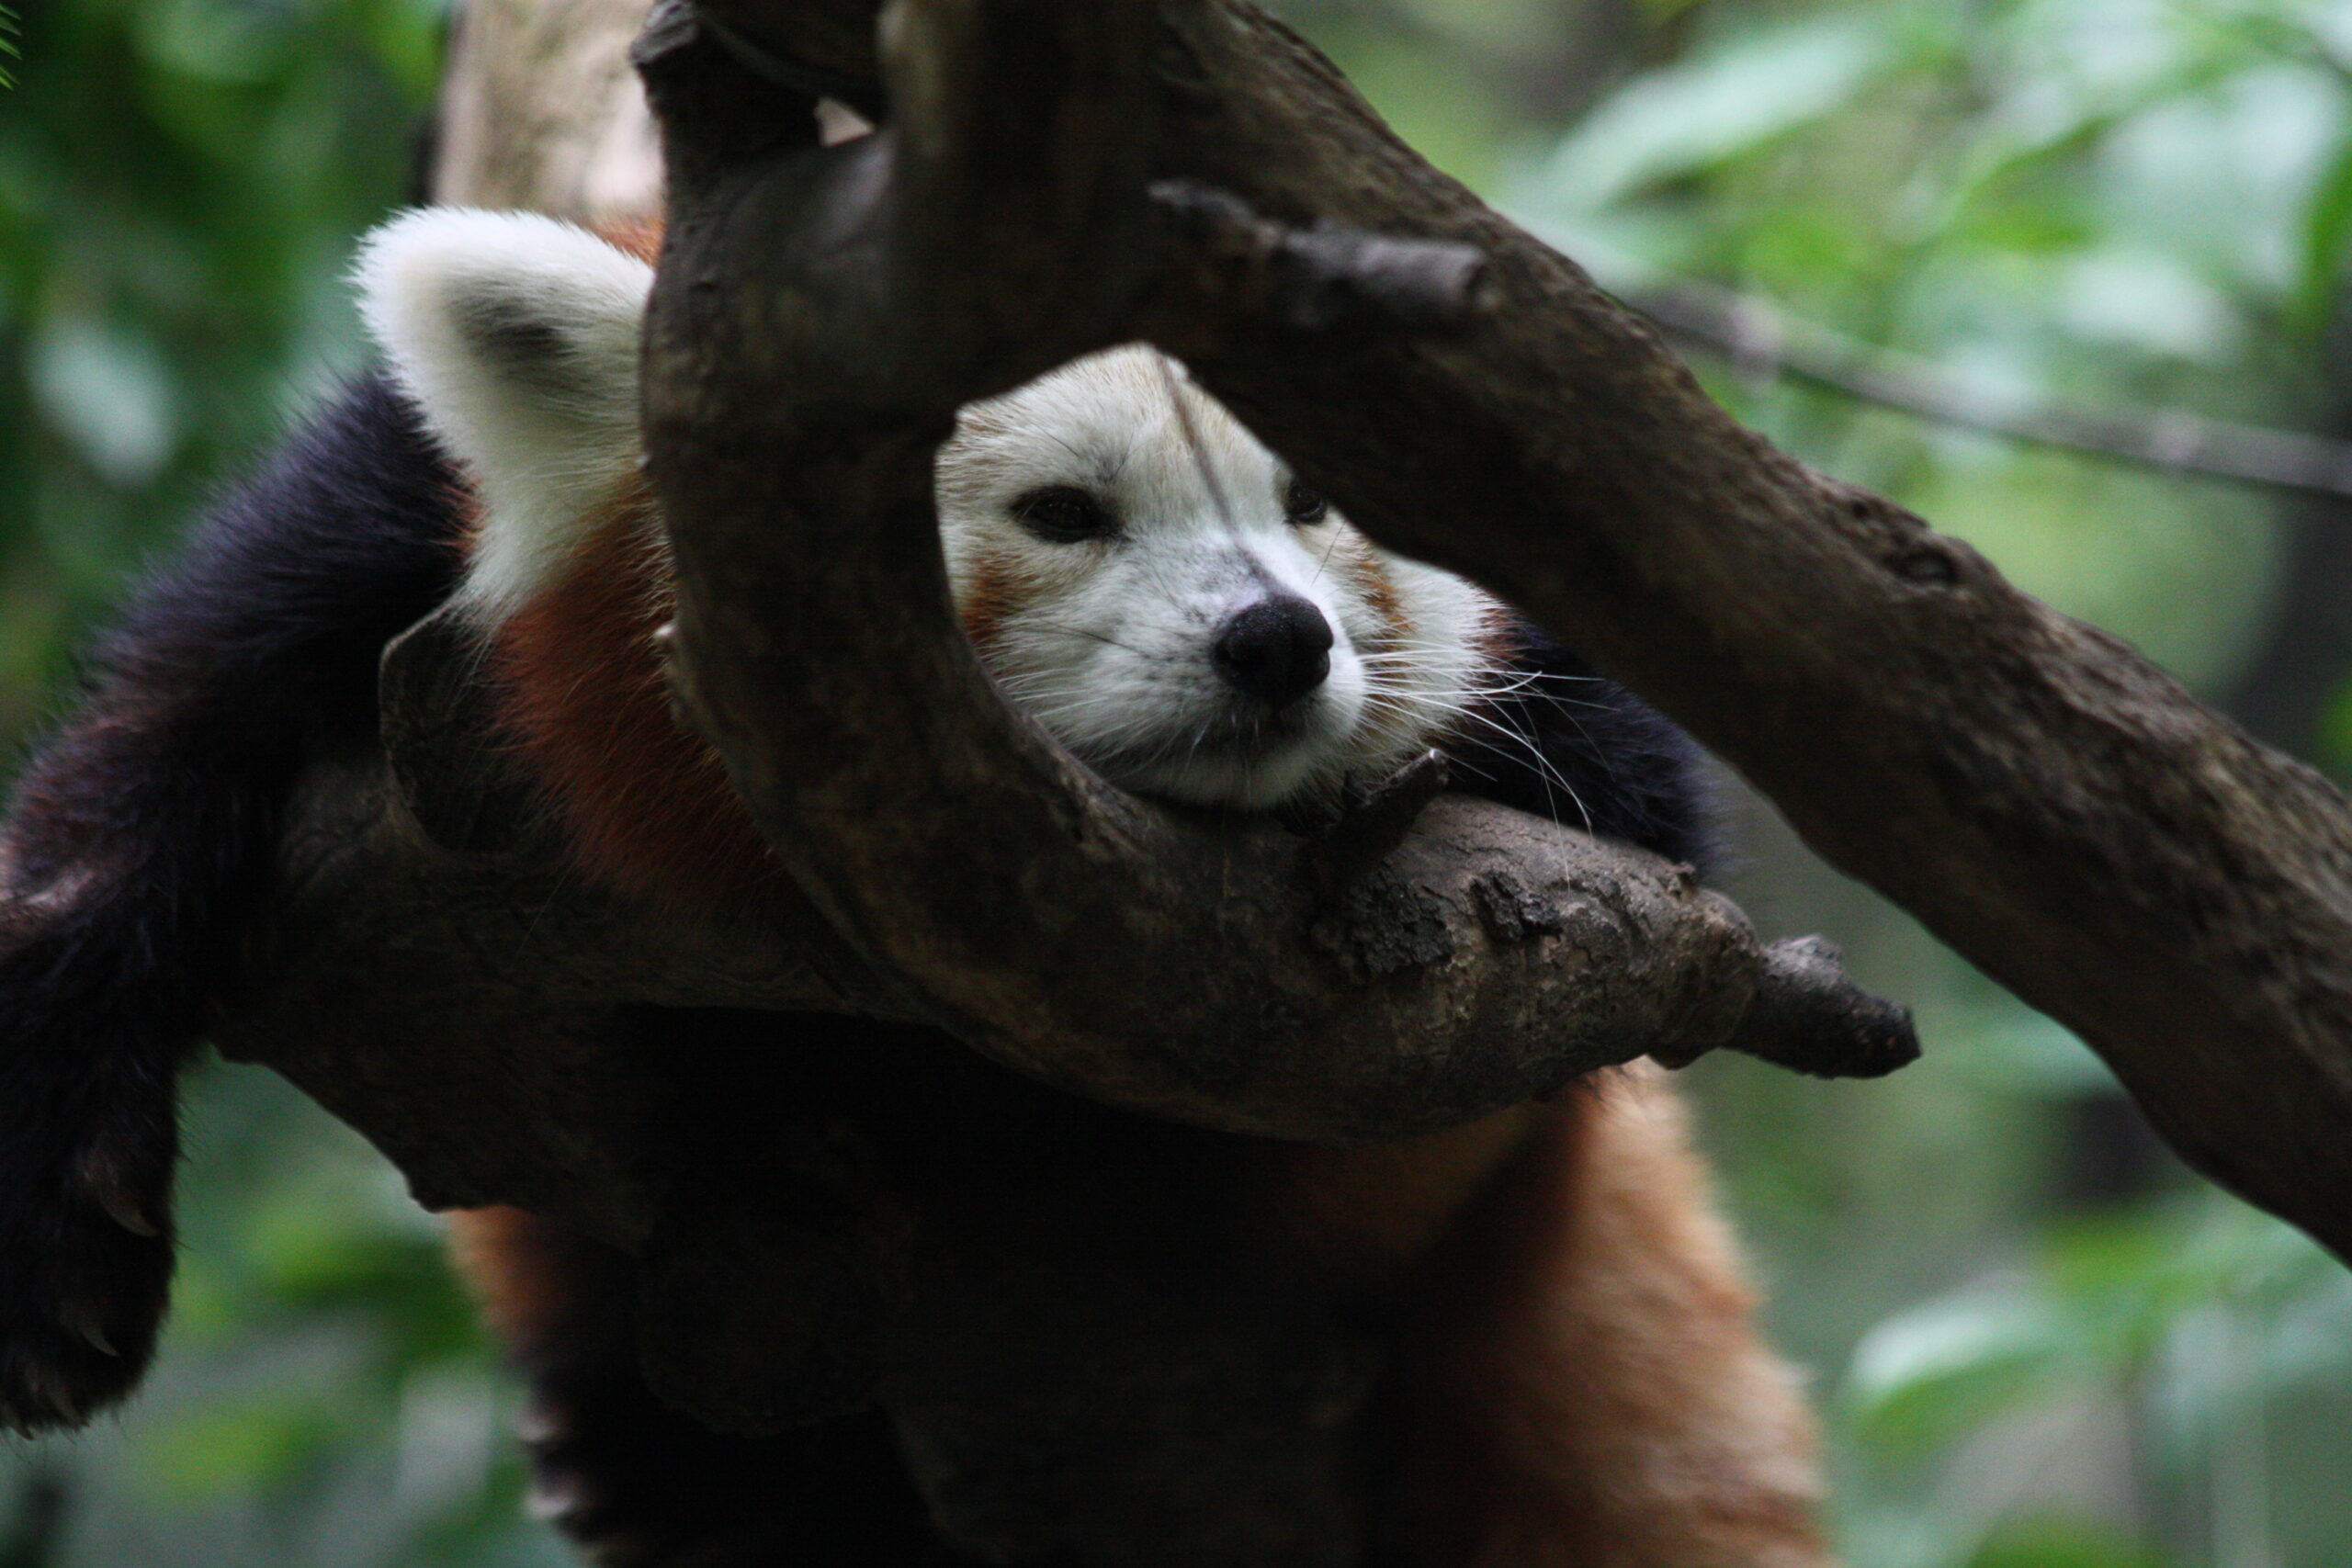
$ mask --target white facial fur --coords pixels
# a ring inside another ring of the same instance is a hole
[[[1143,792],[1191,802],[1261,809],[1348,776],[1385,774],[1451,727],[1482,683],[1482,637],[1494,601],[1458,578],[1377,551],[1335,513],[1302,525],[1285,514],[1289,476],[1281,462],[1170,361],[1146,347],[1125,347],[1082,359],[1001,398],[967,408],[937,462],[936,490],[946,559],[969,630],[1007,693],[1104,776]],[[1324,683],[1278,711],[1239,691],[1218,671],[1216,639],[1234,615],[1271,596],[1295,596],[1313,605],[1335,634]],[[1093,496],[1113,525],[1100,536],[1066,543],[1041,537],[1019,520],[1023,498],[1064,486]]]
[[[950,580],[976,645],[1009,695],[1114,783],[1178,801],[1254,809],[1385,773],[1441,738],[1493,679],[1483,646],[1497,604],[1463,580],[1377,550],[1335,514],[1302,525],[1286,515],[1286,471],[1235,419],[1154,351],[1136,346],[1093,355],[964,412],[937,461],[937,498]],[[434,432],[475,477],[482,505],[481,535],[463,593],[487,624],[504,619],[537,591],[638,468],[636,346],[650,269],[579,229],[525,216],[433,209],[405,216],[372,237],[357,270],[368,321]],[[1248,694],[1219,669],[1217,640],[1235,615],[1272,595],[1306,600],[1333,632],[1326,679],[1279,706]],[[1109,526],[1074,541],[1044,537],[1023,515],[1041,491],[1090,496]]]

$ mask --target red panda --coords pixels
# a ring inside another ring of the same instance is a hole
[[[1003,689],[1096,770],[1136,791],[1194,804],[1261,810],[1385,773],[1435,743],[1454,751],[1473,789],[1515,772],[1546,814],[1688,856],[1696,849],[1686,755],[1657,719],[1585,671],[1544,663],[1536,636],[1472,584],[1374,547],[1165,359],[1136,347],[1094,356],[963,413],[935,468],[943,545],[964,626]],[[1634,1070],[1580,1094],[1403,1145],[1348,1151],[1228,1143],[1227,1178],[1200,1205],[1261,1235],[1264,1267],[1306,1259],[1369,1294],[1401,1290],[1421,1300],[1395,1327],[1403,1353],[1371,1404],[1385,1432],[1376,1561],[1451,1565],[1654,1564],[1658,1568],[1819,1563],[1806,1416],[1788,1378],[1749,1328],[1750,1302],[1666,1085]],[[669,615],[658,504],[639,472],[632,345],[649,272],[627,254],[539,220],[425,213],[383,233],[362,267],[371,321],[435,429],[478,479],[484,508],[462,596],[492,632],[514,729],[560,806],[582,859],[602,876],[670,897],[756,896],[768,862],[712,756],[670,719],[652,635]],[[549,1258],[579,1247],[505,1213],[457,1221],[470,1271],[514,1337],[543,1365],[567,1363],[547,1333]],[[571,1455],[594,1445],[573,1412],[542,1437],[557,1510],[616,1562],[670,1562],[669,1548],[626,1550],[629,1523]],[[1101,1182],[1133,1168],[1132,1149],[1064,1172]],[[1092,1562],[1079,1539],[1040,1543]],[[1117,1112],[1069,1106],[1067,1114],[1117,1122]],[[466,314],[501,325],[468,339]]]
[[[894,1359],[868,1409],[778,1437],[718,1435],[660,1403],[636,1365],[637,1259],[514,1210],[453,1216],[458,1258],[540,1392],[531,1443],[544,1507],[598,1561],[616,1563],[1311,1562],[1512,1568],[1815,1568],[1826,1562],[1805,1404],[1751,1325],[1753,1303],[1663,1077],[1639,1067],[1439,1135],[1365,1149],[1311,1148],[1151,1123],[1015,1080],[921,1029],[736,1018],[710,1032],[795,1030],[793,1060],[826,1064],[804,1089],[863,1137],[909,1216],[916,1259],[884,1335]],[[653,231],[605,240],[528,216],[425,210],[381,231],[358,268],[368,320],[389,360],[214,521],[107,643],[84,707],[33,763],[0,837],[11,898],[0,932],[0,1421],[28,1429],[70,1422],[127,1389],[149,1353],[168,1274],[171,1073],[197,1035],[208,949],[238,917],[302,745],[369,721],[374,652],[407,623],[454,594],[489,639],[499,711],[589,876],[659,899],[757,903],[779,874],[714,757],[670,716],[654,636],[669,614],[659,506],[639,474],[635,357]],[[1131,347],[1095,356],[963,413],[936,468],[943,546],[964,626],[1006,694],[1114,783],[1191,805],[1260,811],[1332,793],[1440,745],[1461,788],[1688,860],[1702,851],[1690,747],[1670,726],[1471,584],[1373,547],[1163,357]],[[1232,1510],[1278,1509],[1314,1455],[1243,1450],[1253,1436],[1193,1408],[1196,1387],[1256,1382],[1308,1409],[1346,1483],[1284,1555],[1223,1545],[1198,1499],[1167,1486],[1167,1451],[1194,1452],[1204,1475],[1272,1477]],[[1077,1413],[989,1405],[1040,1342],[1114,1358],[1125,1396]],[[1300,1324],[1332,1325],[1363,1359],[1325,1388],[1287,1362]],[[963,1298],[926,1296],[925,1249],[961,1259]],[[1227,1331],[1186,1340],[1192,1314]]]

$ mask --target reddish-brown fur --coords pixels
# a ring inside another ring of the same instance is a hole
[[[660,216],[639,215],[604,220],[594,226],[594,232],[607,243],[649,265],[656,264],[664,239],[665,220]]]
[[[1239,1145],[1248,1224],[1293,1255],[1384,1292],[1408,1289],[1418,1302],[1383,1408],[1382,1561],[1452,1568],[1813,1568],[1828,1561],[1811,1520],[1815,1487],[1809,1418],[1789,1376],[1753,1333],[1750,1298],[1668,1087],[1654,1072],[1634,1069],[1564,1098],[1406,1144],[1350,1151]],[[639,891],[719,903],[772,897],[781,874],[713,755],[673,719],[653,634],[671,614],[650,495],[640,483],[616,495],[576,557],[499,635],[494,667],[510,730],[556,801],[588,874]],[[490,1212],[460,1222],[461,1257],[501,1330],[537,1357],[567,1312],[566,1255],[525,1217]],[[966,606],[968,629],[984,648],[1011,589],[982,571]],[[1345,566],[1392,625],[1399,612],[1376,560]]]
[[[655,636],[672,611],[650,491],[639,480],[616,496],[564,570],[501,628],[493,652],[493,675],[502,687],[504,722],[564,818],[577,859],[593,875],[635,891],[735,903],[775,895],[783,875],[715,755],[672,716]]]
[[[556,1256],[545,1222],[522,1210],[503,1207],[456,1212],[449,1216],[450,1244],[454,1260],[473,1288],[483,1316],[506,1343],[528,1359],[536,1356],[539,1337],[564,1316],[579,1289],[565,1260]]]
[[[973,646],[984,654],[995,644],[1004,619],[1017,608],[1022,595],[1022,585],[1012,563],[995,552],[981,552],[972,560],[968,583],[959,597],[959,616]]]
[[[1333,564],[1337,573],[1344,578],[1379,618],[1385,632],[1378,637],[1369,640],[1360,651],[1367,655],[1392,653],[1403,647],[1417,628],[1405,612],[1399,595],[1379,557],[1362,537],[1350,535]]]
[[[736,905],[777,895],[784,876],[716,754],[675,720],[655,638],[673,609],[654,499],[641,478],[613,496],[563,570],[500,627],[491,654],[505,732],[514,740],[565,821],[574,857],[593,876],[639,893]],[[967,634],[984,649],[1023,592],[1001,565],[985,558],[960,612]]]
[[[1396,1396],[1396,1420],[1416,1438],[1399,1456],[1391,1494],[1398,1561],[1457,1568],[1816,1568],[1829,1560],[1813,1517],[1817,1498],[1810,1416],[1791,1375],[1754,1334],[1751,1301],[1728,1235],[1713,1213],[1677,1099],[1659,1075],[1646,1068],[1604,1080],[1584,1103],[1539,1113],[1528,1137],[1494,1168],[1429,1256],[1425,1305]]]

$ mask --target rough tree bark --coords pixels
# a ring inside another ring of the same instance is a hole
[[[1149,12],[1106,8],[1119,38],[1089,39],[1083,6],[1052,18],[949,7],[908,16],[901,62],[934,62],[941,127],[888,274],[857,181],[888,175],[901,132],[815,156],[809,99],[743,73],[733,55],[689,35],[661,69],[697,131],[676,143],[694,198],[677,221],[682,246],[736,232],[838,290],[798,314],[773,288],[722,285],[706,308],[761,316],[736,381],[712,376],[670,317],[657,391],[687,396],[705,423],[660,404],[662,480],[683,513],[693,704],[729,749],[808,901],[731,919],[643,906],[581,884],[509,767],[474,683],[479,653],[452,621],[428,620],[386,655],[381,749],[317,760],[294,803],[269,912],[250,936],[215,1034],[225,1052],[276,1066],[385,1149],[430,1206],[520,1205],[637,1252],[650,1271],[647,1369],[665,1393],[718,1423],[763,1429],[862,1398],[878,1374],[875,1334],[904,1248],[834,1129],[795,1121],[796,1027],[775,1031],[753,1061],[724,1009],[944,1024],[999,1060],[1079,1094],[1209,1127],[1339,1141],[1408,1134],[1541,1094],[1601,1065],[1736,1047],[1812,1071],[1882,1072],[1916,1051],[1902,1011],[1854,990],[1818,942],[1760,946],[1736,910],[1673,865],[1495,807],[1437,797],[1432,772],[1411,769],[1327,822],[1241,824],[1162,809],[1106,790],[996,698],[948,613],[929,503],[929,454],[958,403],[1131,329],[1119,314],[1157,293],[1160,234],[1129,111],[1146,104]],[[1380,330],[1453,310],[1476,258],[1459,247],[1395,249],[1343,239],[1274,254],[1310,307],[1359,298]],[[500,168],[443,178],[439,188],[594,216],[615,185],[570,157],[500,153]],[[1233,318],[1265,259],[1242,252],[1205,272],[1200,331]],[[496,71],[450,93],[452,118],[489,117],[531,73]],[[808,10],[827,51],[870,48],[870,13]],[[547,73],[565,101],[604,95],[605,78],[568,53]],[[1076,1416],[1102,1397],[1081,1368],[1039,1382]],[[1041,137],[1028,111],[996,118],[990,97],[1057,113],[1066,89],[1088,106]],[[687,252],[662,287],[695,297],[712,276]],[[1294,1413],[1269,1418],[1268,1451],[1295,1446]],[[869,85],[826,77],[847,100],[879,107]],[[1249,1477],[1186,1476],[1205,1498]],[[1170,293],[1152,320],[1173,323],[1190,308]],[[457,156],[491,155],[453,131]],[[741,195],[767,230],[729,210]]]
[[[765,694],[805,726],[784,753],[828,773],[822,791],[769,815],[772,828],[865,816],[890,847],[829,878],[791,851],[813,904],[736,929],[623,906],[568,882],[465,684],[474,657],[450,625],[428,624],[387,660],[385,762],[322,766],[288,837],[281,908],[255,939],[243,992],[220,1028],[229,1049],[277,1063],[386,1146],[434,1201],[529,1201],[608,1235],[639,1235],[649,1220],[554,1188],[613,1192],[628,1158],[571,1126],[548,1134],[570,1153],[551,1164],[532,1155],[552,1104],[595,1117],[596,1094],[540,1097],[547,1073],[582,1074],[614,1010],[637,1003],[817,1010],[942,1021],[1037,1077],[1114,1102],[1225,1128],[1315,1137],[1390,1136],[1462,1119],[1645,1053],[1677,1062],[1724,1044],[1817,1071],[1884,1071],[1913,1051],[1901,1012],[1853,991],[1817,942],[1759,949],[1736,910],[1673,866],[1497,810],[1449,801],[1419,813],[1437,780],[1409,775],[1315,829],[1214,821],[1139,805],[1102,787],[996,701],[945,610],[928,507],[928,452],[956,405],[1093,342],[1040,332],[1011,368],[947,365],[947,344],[1048,318],[1062,294],[971,267],[960,299],[951,256],[931,298],[833,301],[812,316],[829,358],[801,380],[842,405],[855,375],[912,356],[946,373],[919,389],[912,431],[880,423],[820,433],[812,451],[774,447],[775,395],[712,405],[728,450],[668,464],[669,473],[804,477],[800,543],[778,553],[772,527],[720,547],[794,559],[805,575],[756,591],[833,606],[842,642],[807,663],[786,666],[772,641],[719,657],[726,689]],[[531,73],[483,53],[486,39],[525,62],[553,59],[559,107],[518,116],[520,146],[498,152],[453,131],[442,186],[594,216],[614,181],[541,132],[583,97],[627,124],[637,114],[581,53],[548,44],[549,18],[502,5],[479,16],[447,112],[461,127],[519,94]],[[808,102],[796,97],[720,134],[806,140]],[[1110,228],[1091,265],[1139,280],[1149,246]],[[889,540],[888,550],[834,563],[835,536]],[[1095,105],[1102,130],[1121,115],[1130,79]],[[1141,169],[1128,158],[1120,199],[1142,212]],[[566,123],[609,149],[617,138],[591,116]],[[939,212],[972,173],[941,168]],[[871,31],[871,17],[812,13],[821,24]],[[781,351],[795,331],[767,322],[758,335]],[[480,1090],[453,1113],[451,1081]],[[842,155],[869,162],[887,137]]]
[[[867,472],[812,482],[872,498],[880,516],[916,505],[881,469],[910,468],[953,403],[1100,342],[1139,334],[1161,343],[1375,536],[1494,586],[1660,704],[1756,782],[1832,862],[1885,891],[1982,966],[2098,1047],[2191,1163],[2344,1253],[2352,1251],[2352,820],[2342,797],[2310,770],[2253,743],[2123,646],[2016,592],[1975,553],[1888,502],[1804,469],[1715,410],[1644,323],[1397,143],[1313,50],[1238,0],[1086,8],[910,3],[892,11],[883,65],[862,44],[862,0],[707,0],[701,12],[766,80],[766,94],[729,81],[682,11],[647,56],[667,90],[675,228],[649,361],[650,440],[690,588],[685,641],[702,709],[764,822],[840,926],[981,1023],[1064,1022],[1099,1004],[1057,976],[1018,996],[967,981],[1011,959],[973,953],[977,910],[908,915],[921,817],[912,795],[853,820],[818,807],[862,766],[809,768],[789,742],[815,732],[871,739],[910,715],[779,713],[771,699],[809,630],[759,609],[759,594],[804,582],[758,520],[805,516],[808,492],[729,434],[756,387],[821,363],[847,368],[820,399],[766,416],[762,436],[789,451],[864,450]],[[1108,832],[1109,811],[999,728],[914,776],[1005,811],[1019,841]],[[822,156],[790,149],[794,84],[888,103],[890,137]],[[909,297],[935,300],[921,353],[871,335],[853,365],[822,334]],[[1433,250],[1357,249],[1323,226],[1476,251],[1473,288]],[[925,700],[974,682],[944,668],[920,680]]]

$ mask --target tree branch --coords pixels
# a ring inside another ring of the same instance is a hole
[[[1971,389],[1926,361],[1875,347],[1820,325],[1793,320],[1763,300],[1687,280],[1634,295],[1634,307],[1673,336],[1721,354],[1743,373],[1787,377],[1930,422],[2139,466],[2163,473],[2222,479],[2300,493],[2352,497],[2352,444],[2311,434],[2216,420],[2176,411],[2094,407],[2032,399],[2022,402]]]
[[[959,395],[989,389],[1071,348],[1139,333],[1184,355],[1200,379],[1377,538],[1484,581],[1653,698],[1755,781],[1826,857],[1894,897],[1997,978],[2093,1043],[2192,1164],[2345,1253],[2352,1245],[2352,819],[2342,797],[2309,769],[2255,745],[2125,647],[2019,594],[1972,550],[1884,501],[1807,470],[1724,416],[1639,319],[1398,143],[1319,55],[1239,0],[1166,0],[1148,57],[1149,106],[1111,131],[1148,136],[1151,173],[1226,191],[1268,221],[1473,246],[1487,258],[1475,311],[1452,328],[1308,329],[1231,279],[1216,245],[1170,234],[1150,290],[1129,299],[1116,287],[1129,259],[1084,223],[1009,235],[1017,276],[1051,318],[1022,352],[952,339]],[[880,819],[909,822],[942,784],[1032,844],[1052,832],[1109,856],[1155,840],[1109,835],[1121,811],[1054,771],[1038,745],[971,722],[977,673],[946,658],[875,682],[910,688],[877,727],[846,714],[808,723],[721,676],[707,694],[714,732],[775,841],[855,942],[945,998],[976,1034],[1082,1014],[1057,974],[1005,986],[1015,954],[978,953],[972,932],[995,908],[944,907],[912,932],[893,923],[919,888],[919,863],[845,823],[856,764],[815,779],[777,756],[800,741],[873,740],[933,702],[947,715],[920,731],[946,758],[901,799],[878,779]],[[673,234],[648,371],[657,473],[677,525],[697,672],[791,640],[738,591],[778,570],[783,514],[798,547],[831,554],[844,529],[773,511],[749,443],[728,454],[713,386],[748,384],[755,365],[713,374],[693,351],[698,326],[812,328],[793,312],[817,294],[741,253],[791,231],[778,214],[838,198],[873,222],[889,197],[820,187],[823,159],[777,147],[723,167],[700,149],[765,114],[749,88],[696,98],[681,77],[667,113],[673,183],[692,220]],[[1012,97],[1030,151],[1069,154],[1069,178],[1117,210],[1116,161],[1091,139],[1057,150],[1050,118],[1117,92],[1072,63],[1104,40],[1065,34],[1136,27],[1132,6],[1055,15],[908,0],[902,15],[1023,18],[1069,80],[1027,72]],[[765,51],[885,85],[897,75],[826,41],[854,36],[858,0],[707,0],[707,9]],[[801,427],[795,457],[862,447],[890,390],[863,370],[831,428]],[[891,88],[891,130],[858,156],[864,179],[887,187],[893,139],[948,129]],[[937,592],[935,556],[904,558],[898,592],[862,608],[885,619]],[[764,312],[699,315],[695,281],[761,281]],[[903,450],[860,478],[920,536]],[[1008,178],[1016,201],[1047,175],[978,158],[960,167],[977,219],[986,181]],[[989,58],[960,47],[922,68],[966,83]],[[895,405],[933,422],[909,442],[936,439],[946,415],[935,391]],[[761,564],[727,578],[729,541]],[[657,42],[656,73],[684,57]]]
[[[1108,972],[1080,998],[1103,1010],[1095,1033],[987,1036],[1002,1058],[1089,1096],[1214,1125],[1322,1139],[1402,1135],[1549,1091],[1572,1076],[1651,1052],[1678,1064],[1720,1045],[1815,1072],[1884,1072],[1916,1053],[1907,1017],[1855,988],[1815,944],[1759,947],[1736,908],[1664,861],[1480,803],[1444,798],[1421,813],[1410,835],[1381,829],[1379,802],[1315,840],[1272,825],[1182,820],[1124,800],[1087,780],[1109,827],[1062,858],[1136,907],[1126,911],[1049,900],[1028,911],[982,884],[943,878],[932,891],[966,914],[975,901],[1008,948],[1006,994],[1031,972],[1070,966]],[[673,1045],[632,1021],[634,1009],[732,1009],[933,1022],[935,1000],[860,958],[811,902],[724,917],[645,904],[580,882],[503,751],[463,622],[445,615],[406,634],[385,659],[383,756],[322,762],[296,800],[270,916],[254,934],[216,1033],[223,1053],[275,1066],[384,1149],[431,1208],[515,1203],[635,1248],[673,1217],[675,1177],[714,1157],[702,1116],[684,1113]],[[933,807],[936,855],[966,847],[971,818]],[[1123,883],[1082,863],[1124,851]],[[1123,965],[1117,942],[1168,947]]]
[[[627,64],[627,45],[642,24],[646,0],[578,0],[554,6],[537,0],[469,0],[453,20],[452,44],[435,128],[437,143],[432,183],[433,200],[447,204],[531,209],[589,222],[634,216],[658,204],[660,152],[638,83]]]
[[[819,152],[806,102],[783,103],[680,7],[658,13],[639,54],[670,136],[673,241],[654,297],[646,365],[648,450],[677,552],[681,692],[816,907],[882,972],[908,976],[956,1033],[1035,1077],[1129,1107],[1229,1129],[1295,1136],[1389,1135],[1464,1119],[1645,1051],[1678,1057],[1732,1038],[1765,970],[1740,957],[1740,925],[1682,873],[1496,812],[1445,803],[1394,854],[1333,896],[1308,844],[1273,827],[1204,820],[1140,804],[1101,784],[997,700],[949,610],[930,499],[930,457],[958,407],[1125,333],[1158,221],[1141,175],[1149,122],[1135,115],[1149,10],[1017,4],[909,8],[892,28],[891,132]],[[1888,1018],[1820,1010],[1820,1066],[1888,1065],[1906,1053]],[[1368,306],[1392,304],[1413,247],[1328,243],[1294,251],[1347,269]]]

